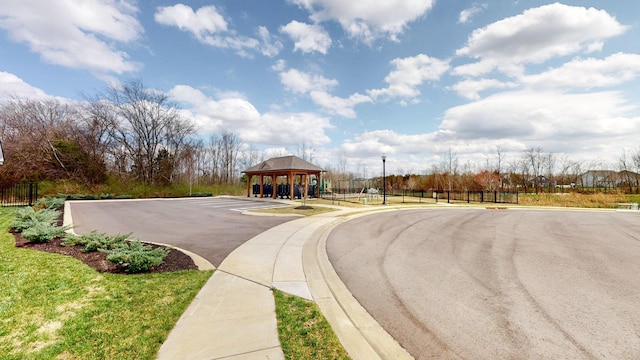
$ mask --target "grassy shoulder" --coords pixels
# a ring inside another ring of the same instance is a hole
[[[53,358],[90,359],[118,358],[123,359],[153,359],[168,334],[193,298],[211,275],[212,271],[190,271],[156,274],[126,275],[100,274],[79,261],[70,257],[14,247],[13,236],[7,232],[13,217],[13,209],[0,208],[0,271],[3,275],[0,280],[0,356],[4,359],[49,359]]]
[[[275,299],[279,338],[286,359],[349,359],[348,355],[326,320],[315,303],[295,296],[286,294],[281,291],[273,289]]]
[[[221,184],[208,185],[196,184],[189,186],[189,184],[179,184],[168,186],[149,185],[140,183],[120,181],[114,178],[109,180],[106,184],[90,185],[65,181],[43,181],[38,183],[38,193],[42,196],[49,196],[54,197],[58,194],[90,194],[97,196],[109,194],[114,198],[125,196],[129,198],[181,197],[192,195],[204,194],[216,196],[217,195],[246,195],[246,187],[242,186]]]
[[[519,194],[518,199],[519,205],[530,206],[546,206],[567,207],[590,208],[607,208],[614,209],[619,207],[619,204],[626,203],[640,203],[640,195],[636,194],[632,195],[624,194],[613,194],[597,193],[593,194],[571,193],[543,193],[539,194]]]
[[[306,206],[309,208],[302,209],[298,209],[299,205],[293,205],[291,206],[276,208],[255,210],[251,210],[251,212],[268,214],[279,215],[295,215],[310,216],[329,212],[336,211],[336,209],[327,207],[322,207]]]

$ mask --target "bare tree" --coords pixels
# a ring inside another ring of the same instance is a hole
[[[348,157],[344,152],[339,159],[339,172],[342,174],[346,174],[347,172]]]
[[[494,156],[496,160],[496,171],[499,178],[500,186],[501,188],[502,186],[502,164],[506,156],[505,152],[504,151],[500,145],[497,145],[494,154]]]
[[[239,159],[239,163],[242,168],[245,169],[258,164],[258,160],[260,155],[258,150],[254,148],[255,147],[251,144],[242,150]]]
[[[299,157],[304,160],[310,162],[312,162],[314,157],[314,148],[306,143],[305,141],[298,146],[298,157]]]
[[[548,183],[548,191],[552,192],[553,181],[552,181],[555,169],[556,159],[555,155],[552,153],[548,153],[543,157],[544,161],[544,166],[546,170],[546,176]]]
[[[0,121],[5,148],[6,158],[12,160],[3,170],[5,178],[9,181],[52,179],[73,179],[81,181],[99,181],[103,180],[105,170],[101,159],[92,159],[88,148],[84,143],[85,131],[78,125],[81,114],[78,106],[71,104],[63,104],[56,100],[41,100],[13,99],[0,106]]]
[[[638,186],[638,180],[637,176],[634,176],[632,171],[634,162],[634,154],[631,155],[631,159],[627,159],[626,151],[624,148],[622,154],[619,159],[620,180],[621,184],[627,185],[629,193],[633,193]]]
[[[176,160],[177,154],[184,145],[186,137],[192,135],[195,131],[193,125],[181,117],[174,104],[170,102],[167,95],[145,87],[141,80],[132,80],[119,87],[113,86],[107,89],[106,93],[102,97],[110,104],[112,113],[106,119],[110,120],[109,129],[109,135],[117,146],[116,159],[123,156],[127,161],[128,170],[137,178],[145,183],[151,183],[154,178],[154,171],[157,167],[153,164],[160,150],[165,149]]]
[[[458,174],[458,162],[457,153],[453,152],[451,148],[445,153],[444,164],[444,172],[448,174],[447,178],[448,182],[448,189],[449,191],[453,190],[454,185],[454,179]]]
[[[536,194],[540,191],[540,183],[539,178],[542,174],[544,166],[544,156],[543,151],[541,147],[537,147],[535,148],[531,147],[525,151],[524,156],[525,160],[528,162],[528,166],[531,171],[532,179],[525,179],[528,180],[533,180],[533,184],[535,187]]]
[[[222,175],[225,183],[231,184],[234,183],[237,170],[237,160],[239,155],[240,143],[239,138],[236,134],[226,131],[221,134],[222,146],[222,167],[223,171]]]

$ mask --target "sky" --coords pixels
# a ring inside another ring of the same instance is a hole
[[[554,2],[530,0],[505,1],[385,0],[253,0],[188,1],[144,0],[0,0],[0,101],[17,98],[82,101],[84,94],[95,94],[110,86],[139,78],[149,88],[166,93],[179,107],[184,117],[194,121],[202,138],[224,131],[236,133],[244,144],[271,156],[297,154],[301,147],[313,150],[313,163],[326,168],[344,165],[361,176],[377,176],[382,167],[381,155],[386,155],[386,174],[426,173],[450,157],[479,168],[494,164],[498,150],[505,156],[504,162],[515,162],[527,149],[539,148],[559,159],[585,163],[583,167],[614,167],[623,153],[639,150],[640,120],[640,1],[593,0]]]

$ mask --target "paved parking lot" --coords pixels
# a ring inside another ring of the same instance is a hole
[[[81,234],[90,232],[94,230],[114,235],[132,233],[132,237],[145,241],[155,242],[173,245],[193,252],[205,258],[217,267],[225,257],[241,244],[263,231],[295,218],[294,217],[242,215],[245,210],[288,206],[285,204],[265,199],[245,198],[240,199],[228,198],[186,198],[177,199],[75,201],[70,203],[75,233]]]

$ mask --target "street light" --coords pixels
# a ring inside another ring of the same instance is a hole
[[[386,174],[385,170],[386,162],[386,155],[382,154],[383,170],[383,205],[386,205]]]

